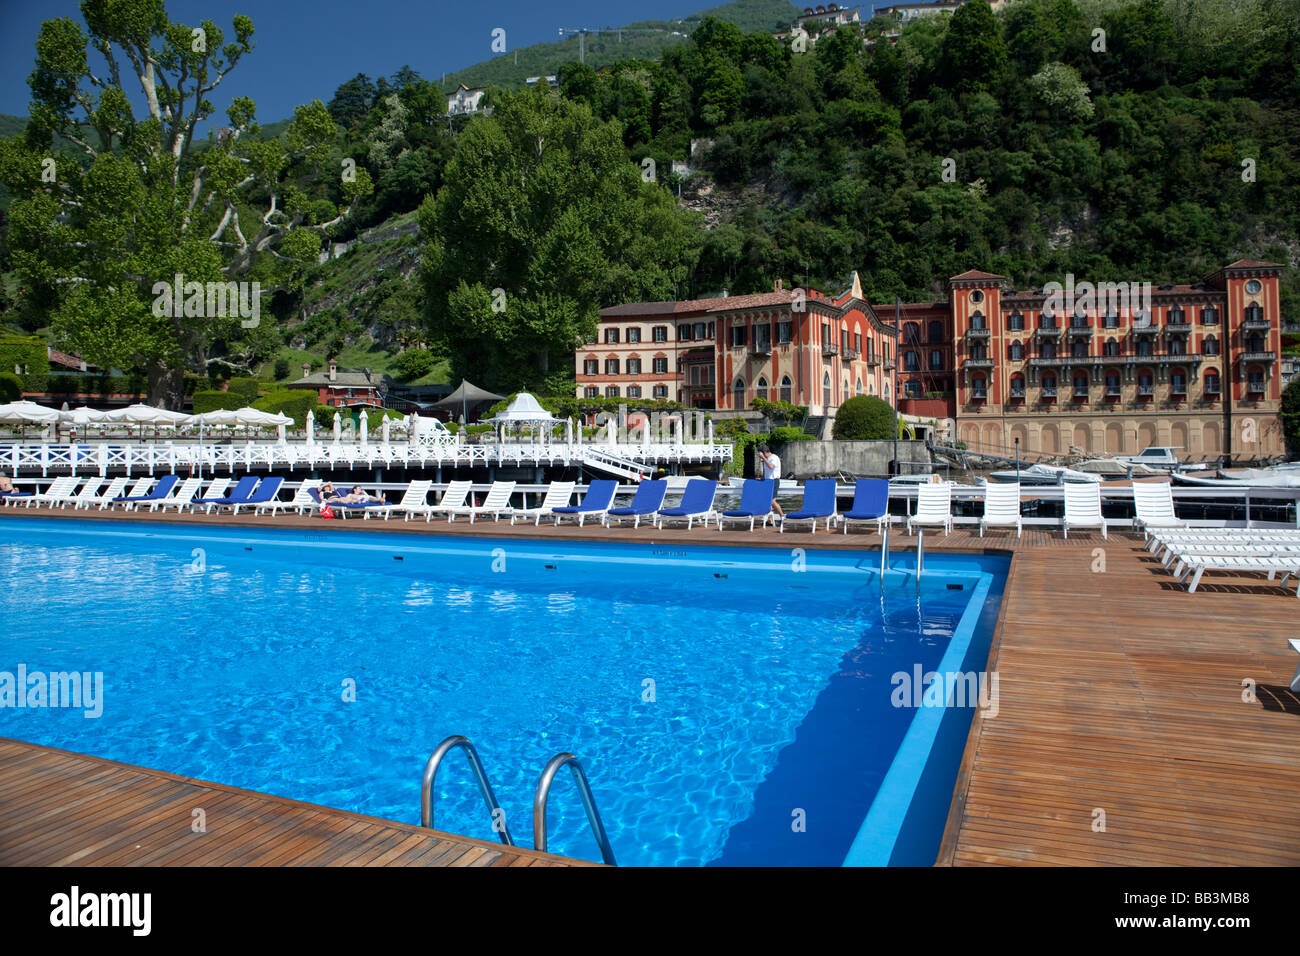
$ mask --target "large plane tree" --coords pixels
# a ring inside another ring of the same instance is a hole
[[[253,46],[254,23],[246,16],[233,17],[230,38],[209,19],[194,27],[169,19],[161,0],[82,0],[82,24],[65,17],[44,21],[37,37],[28,124],[23,136],[0,143],[0,179],[11,192],[11,262],[23,285],[24,307],[48,316],[54,341],[99,366],[146,369],[150,400],[176,409],[182,402],[185,369],[205,370],[213,349],[263,334],[235,316],[169,314],[156,308],[155,285],[181,275],[189,283],[259,282],[266,293],[316,256],[324,233],[348,216],[353,202],[371,189],[368,173],[334,151],[337,127],[320,101],[298,107],[286,133],[278,139],[259,139],[253,99],[236,95],[226,111],[227,123],[196,145],[196,130],[216,112],[212,98]]]

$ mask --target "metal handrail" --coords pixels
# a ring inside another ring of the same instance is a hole
[[[433,828],[434,811],[433,786],[438,769],[444,757],[453,749],[459,748],[464,750],[479,788],[493,821],[493,829],[497,830],[498,810],[501,814],[498,836],[502,843],[509,846],[516,845],[509,831],[504,813],[497,800],[482,764],[481,758],[471,741],[462,735],[453,735],[442,741],[429,757],[424,771],[421,788],[421,822],[424,827]]]
[[[569,764],[591,827],[601,851],[603,862],[616,867],[616,860],[586,776],[578,759],[574,754],[565,752],[556,755],[547,763],[539,779],[534,798],[534,849],[545,852],[547,848],[547,803],[554,778],[562,766]]]

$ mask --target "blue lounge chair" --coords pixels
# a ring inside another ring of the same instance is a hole
[[[667,481],[663,479],[648,479],[641,481],[632,500],[628,506],[609,509],[603,517],[603,523],[608,526],[610,518],[634,517],[634,528],[638,527],[640,517],[652,515],[662,506],[667,490]]]
[[[811,533],[815,533],[817,519],[825,518],[828,530],[836,514],[836,501],[837,481],[833,479],[814,479],[806,482],[804,488],[803,504],[800,510],[782,516],[778,529],[783,533],[785,521],[812,520]]]
[[[240,508],[244,506],[257,506],[266,504],[274,500],[283,482],[283,477],[269,477],[263,479],[257,486],[255,491],[246,499],[231,505],[232,514],[237,514]]]
[[[754,520],[762,516],[764,528],[773,514],[772,505],[777,485],[777,479],[751,479],[745,481],[742,487],[741,498],[738,508],[722,511],[718,518],[718,527],[721,531],[724,518],[739,519],[749,518],[751,533],[754,528]]]
[[[889,500],[889,483],[887,479],[860,479],[856,482],[853,505],[850,510],[840,517],[843,522],[843,530],[846,535],[850,521],[876,521],[877,533],[883,533],[883,528],[889,524],[888,504]]]
[[[198,499],[192,503],[196,506],[205,506],[205,513],[210,513],[213,507],[229,506],[246,502],[255,489],[259,479],[252,475],[247,475],[240,479],[233,490],[227,496],[216,498],[208,498]]]
[[[126,496],[114,498],[112,503],[126,505],[128,511],[137,504],[144,503],[156,502],[167,498],[180,480],[177,475],[165,475],[148,494],[140,496]]]
[[[717,481],[702,479],[692,479],[687,484],[681,503],[678,507],[658,510],[656,517],[657,527],[662,528],[665,519],[684,518],[688,521],[688,531],[696,518],[706,523],[717,515],[712,508],[717,486]]]
[[[590,482],[587,491],[580,504],[572,506],[563,506],[552,509],[554,524],[558,525],[562,517],[576,517],[581,527],[586,516],[602,516],[610,509],[617,487],[617,481],[610,479],[597,479]]]

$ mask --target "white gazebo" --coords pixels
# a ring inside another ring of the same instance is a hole
[[[525,430],[529,431],[534,439],[539,435],[548,438],[555,426],[563,424],[566,420],[555,416],[542,407],[535,396],[526,392],[519,392],[505,410],[486,420],[496,425],[499,441],[505,441],[508,436],[520,437]]]

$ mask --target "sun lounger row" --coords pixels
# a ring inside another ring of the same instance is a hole
[[[1147,547],[1179,581],[1187,584],[1189,593],[1194,593],[1206,570],[1225,571],[1265,572],[1270,580],[1280,573],[1282,587],[1293,574],[1300,580],[1300,530],[1284,529],[1216,528],[1206,529],[1153,530],[1149,534]],[[1299,583],[1296,597],[1300,597]]]

